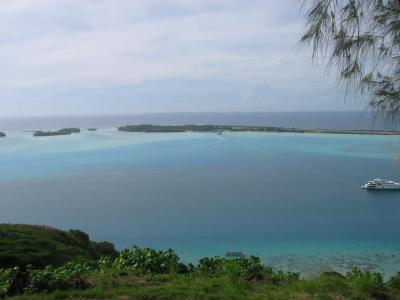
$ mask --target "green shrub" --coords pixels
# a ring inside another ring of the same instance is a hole
[[[390,290],[399,291],[400,291],[400,272],[398,272],[395,276],[391,277],[387,284],[387,285]]]
[[[383,297],[386,289],[382,276],[379,273],[367,271],[364,272],[356,267],[347,272],[346,277],[348,280],[353,294],[356,298],[363,299],[370,297],[374,298],[378,298]]]
[[[48,265],[60,266],[68,262],[77,260],[86,261],[96,260],[102,256],[116,256],[119,254],[111,243],[102,242],[98,243],[89,240],[89,236],[82,231],[76,230],[64,231],[45,226],[28,225],[18,224],[0,224],[0,268],[10,268],[17,266],[23,269],[29,264],[36,268],[43,268]]]
[[[274,285],[281,285],[286,283],[290,283],[299,280],[299,273],[293,272],[273,271],[270,267],[266,267],[265,278],[265,280],[273,284]]]
[[[201,259],[200,259],[197,265],[194,270],[195,273],[199,275],[206,275],[211,276],[216,275],[223,265],[226,259],[219,257],[205,257]]]
[[[106,257],[101,257],[97,262],[97,270],[102,273],[104,273],[108,271],[114,267],[114,261],[115,261],[112,257],[104,256]]]
[[[240,267],[242,268],[244,276],[245,276],[246,280],[263,280],[266,276],[266,275],[271,273],[272,269],[261,264],[260,258],[255,256],[251,256],[248,258],[244,258],[238,259],[236,260]]]
[[[326,294],[333,293],[343,295],[349,295],[349,287],[347,283],[345,278],[340,277],[336,276],[331,276],[326,272],[317,277],[309,279],[297,281],[294,285],[295,289],[300,292],[304,292],[311,295],[316,298]],[[326,299],[325,297],[321,299]]]
[[[179,267],[179,258],[173,250],[169,249],[165,251],[157,251],[153,249],[149,248],[140,249],[139,247],[135,246],[130,249],[125,249],[121,251],[119,256],[114,260],[113,267],[122,272],[138,274],[148,274],[152,273],[157,274],[165,274],[175,272],[177,272]]]
[[[187,274],[191,273],[192,269],[193,271],[194,266],[191,264],[185,265],[187,264],[182,263],[178,263],[177,270],[175,271],[179,274]]]
[[[238,274],[240,274],[241,278],[250,281],[254,280],[258,281],[267,279],[274,283],[277,283],[283,281],[292,281],[298,279],[299,275],[296,273],[289,273],[279,272],[275,273],[270,267],[264,266],[261,262],[259,257],[253,256],[248,257],[238,258],[233,259],[217,257],[207,257],[200,259],[198,265],[194,268],[193,272],[199,275],[214,276],[228,273],[234,270]]]
[[[226,260],[219,271],[221,273],[217,275],[217,279],[221,280],[223,284],[222,283],[223,292],[225,296],[231,298],[229,299],[234,299],[238,296],[244,294],[247,283],[245,279],[246,275],[246,271],[237,261],[233,260]]]
[[[236,261],[232,260],[228,260],[224,262],[219,270],[219,274],[216,276],[221,277],[223,277],[227,279],[231,282],[233,283],[237,283],[244,279],[246,274],[246,272],[244,268]]]
[[[201,259],[197,265],[181,263],[173,250],[159,251],[149,248],[134,247],[120,252],[117,258],[106,256],[90,263],[70,262],[59,267],[50,265],[42,269],[32,266],[26,268],[0,269],[0,297],[16,295],[24,293],[41,293],[37,295],[26,295],[21,298],[38,299],[45,297],[52,299],[59,297],[91,295],[97,297],[113,297],[117,295],[136,295],[141,299],[154,299],[158,297],[165,299],[179,298],[183,291],[192,293],[192,299],[204,298],[217,299],[247,299],[248,292],[265,293],[267,299],[296,299],[301,296],[323,299],[328,299],[336,295],[358,299],[391,299],[400,296],[400,273],[393,277],[385,284],[380,274],[354,268],[344,276],[334,272],[325,272],[319,277],[309,280],[299,280],[299,273],[276,271],[260,262],[260,258],[253,256],[237,258],[207,257]],[[88,236],[81,232],[76,230],[66,233],[68,239],[73,238],[74,242],[89,245],[91,242]],[[85,291],[81,290],[90,287],[94,287]],[[45,292],[53,292],[46,296]],[[58,238],[60,233],[55,232]]]
[[[94,257],[95,255],[98,259],[101,256],[105,256],[114,257],[118,256],[119,252],[117,251],[116,250],[113,243],[105,241],[101,242],[97,242],[91,241],[90,242],[91,247],[94,249]]]
[[[17,267],[13,267],[15,268],[5,269],[0,269],[0,297],[3,297],[9,295],[12,289],[16,282],[19,270]]]
[[[29,279],[26,291],[31,293],[35,292],[46,291],[70,289],[81,289],[87,287],[88,283],[84,280],[83,275],[88,272],[90,268],[87,264],[83,263],[74,263],[70,262],[65,265],[60,267],[48,266],[43,269],[28,269]]]

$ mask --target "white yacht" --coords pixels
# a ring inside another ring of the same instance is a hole
[[[377,178],[379,179],[373,179],[369,181],[364,185],[360,187],[362,188],[372,190],[400,190],[400,183],[388,180],[384,180]]]

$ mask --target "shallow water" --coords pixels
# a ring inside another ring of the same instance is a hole
[[[276,267],[310,274],[327,269],[342,271],[355,264],[390,275],[400,270],[400,192],[368,192],[359,188],[370,178],[381,177],[400,181],[400,167],[393,159],[400,148],[399,137],[387,136],[272,133],[225,133],[221,136],[210,133],[186,133],[156,134],[122,133],[112,128],[66,136],[33,138],[30,133],[12,132],[6,139],[0,139],[0,222],[45,224],[62,228],[79,228],[89,233],[93,239],[113,241],[119,248],[135,245],[175,249],[184,261],[195,261],[204,255],[223,255],[227,251],[240,251],[261,256],[265,262]]]

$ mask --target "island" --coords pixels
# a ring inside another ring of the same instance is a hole
[[[157,133],[168,133],[191,132],[214,132],[220,134],[225,131],[228,132],[265,132],[288,133],[314,133],[337,134],[352,134],[385,135],[400,135],[400,131],[356,130],[347,130],[325,129],[308,129],[294,128],[276,127],[254,126],[239,126],[217,125],[161,125],[141,124],[139,125],[129,125],[118,127],[118,130],[124,132],[134,132]]]
[[[4,132],[0,132],[0,138],[5,137],[6,137],[6,134]]]
[[[37,137],[52,136],[65,135],[69,135],[73,133],[79,133],[81,129],[77,128],[64,128],[57,131],[35,131],[33,134],[33,136]]]
[[[88,131],[97,131],[97,128],[87,128]]]

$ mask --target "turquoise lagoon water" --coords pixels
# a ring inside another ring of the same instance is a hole
[[[400,137],[344,135],[253,133],[225,133],[221,136],[211,133],[187,133],[155,134],[121,133],[114,129],[103,129],[95,132],[86,131],[69,136],[34,138],[30,133],[10,132],[8,137],[0,140],[0,222],[44,224],[61,228],[78,228],[87,232],[95,239],[113,241],[118,248],[136,245],[160,248],[174,248],[184,261],[195,261],[202,256],[223,255],[227,251],[240,251],[261,256],[264,261],[278,269],[299,271],[306,275],[329,269],[344,271],[353,265],[382,272],[388,276],[400,270],[400,192],[370,192],[360,189],[361,185],[373,176],[400,180],[400,168],[394,158],[400,147]]]

